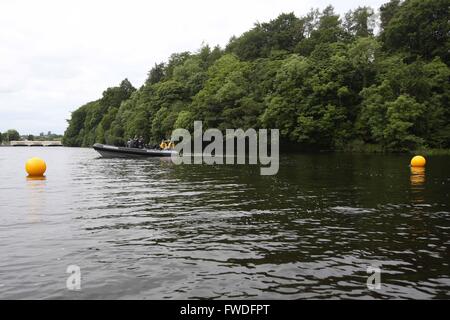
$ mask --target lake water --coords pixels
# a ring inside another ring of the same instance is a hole
[[[281,155],[279,173],[275,176],[259,176],[259,166],[221,166],[193,165],[176,166],[166,160],[101,159],[94,150],[77,148],[22,148],[0,147],[0,299],[81,299],[131,299],[220,298],[224,299],[375,298],[450,298],[450,157],[429,157],[426,171],[410,172],[408,155],[365,155],[345,154]],[[27,180],[24,168],[25,161],[34,155],[45,159],[48,167],[45,180]],[[66,287],[68,265],[78,265],[81,270],[81,291],[69,291]],[[381,289],[373,291],[368,289],[366,283],[370,266],[381,269]]]

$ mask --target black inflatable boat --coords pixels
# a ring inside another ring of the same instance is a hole
[[[154,157],[171,157],[173,153],[174,155],[177,151],[171,150],[145,149],[122,147],[100,144],[96,143],[93,147],[96,151],[100,153],[102,157],[109,158],[131,158]]]

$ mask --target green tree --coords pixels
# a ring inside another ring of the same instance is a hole
[[[8,142],[12,141],[16,141],[20,140],[20,135],[18,131],[14,129],[8,129],[6,133],[6,137],[5,141],[9,141]]]
[[[299,42],[294,51],[304,56],[308,56],[320,45],[324,45],[337,42],[342,41],[347,37],[339,15],[335,13],[333,6],[327,6],[317,17],[313,13],[308,19],[313,26],[312,30],[310,30],[310,36],[304,40]]]
[[[250,63],[240,61],[234,54],[227,54],[220,58],[214,65],[209,68],[208,78],[203,88],[193,99],[192,111],[195,119],[204,121],[205,128],[219,128],[223,129],[227,128],[256,126],[259,113],[257,103],[251,100],[250,94],[251,88],[249,76],[250,74]]]
[[[355,124],[355,128],[364,142],[377,144],[381,145],[385,145],[384,136],[384,131],[387,120],[386,111],[387,113],[386,101],[391,101],[394,99],[395,95],[388,80],[384,80],[378,87],[374,85],[368,88],[363,89],[360,94],[363,98],[361,111]]]
[[[380,10],[380,27],[382,31],[386,29],[390,22],[397,12],[400,6],[401,0],[390,0],[389,2],[382,5],[379,10]]]
[[[344,26],[348,33],[356,37],[366,37],[373,36],[373,32],[376,24],[375,14],[372,8],[368,7],[359,7],[353,11],[349,11],[345,16],[345,21]]]
[[[193,124],[195,120],[193,116],[192,112],[191,112],[187,110],[182,110],[178,115],[174,125],[174,129],[182,128],[191,131],[193,130]]]
[[[423,116],[425,109],[424,105],[419,103],[412,97],[401,95],[393,102],[388,102],[386,106],[387,108],[387,113],[386,117],[387,121],[386,127],[384,131],[384,138],[389,149],[399,151],[403,151],[413,149],[419,147],[424,143],[423,139],[418,136],[416,132],[416,126]]]
[[[130,98],[131,94],[136,90],[128,80],[129,79],[124,79],[121,83],[119,87],[115,87],[109,88],[103,92],[103,96],[100,102],[102,109],[107,109],[110,107],[119,107],[121,102]]]
[[[162,81],[165,76],[165,64],[163,63],[159,63],[161,64],[155,64],[153,68],[149,71],[147,81],[146,79],[146,84],[149,85],[151,85],[159,82]]]
[[[72,116],[63,138],[64,145],[71,146],[90,146],[97,142],[105,143],[107,132],[111,127],[113,115],[120,106],[122,102],[128,100],[136,90],[126,78],[118,87],[109,88],[104,91],[101,99],[88,103],[72,113]]]
[[[448,64],[450,55],[450,42],[449,38],[450,30],[449,18],[450,14],[450,8],[448,0],[406,0],[400,6],[393,17],[389,20],[389,24],[384,29],[384,37],[386,49],[390,51],[402,51],[412,55],[417,55],[430,59],[439,56],[442,60]]]
[[[293,55],[283,61],[283,63],[275,77],[275,92],[266,98],[267,107],[261,117],[261,121],[264,127],[279,128],[283,138],[293,138],[292,134],[296,127],[299,110],[305,94],[302,89],[302,85],[305,81],[309,74],[309,61],[305,58],[295,55]]]
[[[87,103],[73,112],[63,139],[64,143],[71,146],[89,146],[96,142],[121,145],[137,134],[154,143],[169,136],[174,127],[192,130],[194,120],[202,120],[205,128],[279,128],[282,138],[305,148],[340,150],[364,144],[375,144],[379,150],[404,151],[422,146],[442,148],[450,148],[450,117],[449,100],[450,90],[448,58],[448,0],[392,0],[380,7],[380,35],[375,35],[373,31],[376,17],[370,7],[360,7],[347,13],[343,20],[330,6],[321,11],[313,9],[306,16],[298,17],[291,13],[282,14],[270,21],[257,24],[239,37],[233,37],[224,50],[203,44],[197,51],[171,54],[167,62],[157,64],[150,70],[145,84],[136,90],[126,78],[119,86],[106,89],[98,100]]]
[[[380,49],[380,45],[376,39],[370,38],[359,38],[350,45],[348,50],[348,54],[355,71],[355,74],[361,82],[362,88],[360,89],[367,87],[369,83],[373,81],[377,73],[376,59]]]
[[[244,60],[253,60],[259,58],[268,57],[277,52],[292,52],[297,44],[304,38],[304,21],[298,18],[292,13],[278,15],[277,18],[266,23],[257,23],[253,29],[245,33],[240,38],[232,38],[227,47],[227,51],[235,54],[240,58]]]
[[[83,137],[81,133],[84,127],[84,123],[86,118],[87,110],[92,103],[89,103],[85,105],[72,112],[71,118],[68,122],[68,127],[66,130],[62,141],[64,145],[74,147],[79,146],[83,145],[82,144]]]

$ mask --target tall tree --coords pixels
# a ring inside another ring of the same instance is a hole
[[[389,23],[384,29],[384,36],[386,48],[390,51],[402,51],[411,55],[421,56],[428,59],[438,56],[448,64],[450,61],[450,25],[449,21],[450,11],[450,6],[448,0],[405,0],[400,6],[393,17],[390,19]]]
[[[14,129],[9,129],[11,130],[7,130],[6,134],[7,138],[7,141],[16,141],[20,140],[20,135],[18,131]]]
[[[165,65],[166,64],[162,63],[157,64],[155,63],[154,67],[149,71],[147,81],[146,79],[146,84],[149,85],[151,85],[159,82],[162,81],[165,75]]]
[[[308,28],[309,37],[302,41],[296,46],[295,51],[305,56],[309,56],[316,48],[318,46],[337,42],[345,39],[346,35],[339,15],[335,13],[333,6],[328,6],[319,14],[316,12],[312,11],[305,21],[306,25],[310,24]]]
[[[345,21],[344,25],[348,33],[356,37],[366,37],[373,36],[373,32],[376,24],[375,14],[372,8],[368,7],[358,7],[356,10],[350,11],[345,15]]]
[[[386,29],[386,28],[389,24],[391,20],[395,15],[400,7],[401,0],[390,0],[389,2],[382,5],[379,10],[380,12],[380,27],[382,31]]]

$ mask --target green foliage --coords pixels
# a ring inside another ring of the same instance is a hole
[[[148,142],[155,143],[170,137],[172,129],[179,128],[193,129],[194,120],[202,120],[205,128],[257,128],[279,128],[283,139],[311,149],[402,151],[423,148],[450,148],[449,68],[448,63],[449,41],[448,0],[391,0],[380,8],[380,34],[374,35],[376,16],[372,8],[360,7],[347,13],[343,19],[330,6],[321,11],[312,9],[305,17],[297,17],[292,13],[283,14],[266,23],[259,23],[239,37],[232,37],[225,49],[203,45],[196,53],[185,52],[173,54],[166,63],[155,64],[149,72],[145,84],[137,91],[126,78],[118,87],[108,88],[100,99],[86,104],[73,112],[63,139],[64,144],[70,146],[89,146],[96,142],[121,145],[134,136],[143,136]]]
[[[269,57],[273,53],[277,51],[291,52],[295,47],[304,37],[304,22],[296,17],[292,12],[288,14],[282,14],[277,18],[267,23],[257,23],[253,29],[245,33],[240,38],[232,38],[227,47],[227,51],[235,54],[240,58],[244,60],[249,60],[262,57]]]
[[[121,136],[113,137],[110,132],[107,133],[111,127],[117,109],[123,101],[127,101],[136,90],[127,79],[121,82],[119,87],[108,88],[103,94],[102,98],[94,102],[90,102],[73,112],[70,120],[68,120],[69,125],[64,135],[63,140],[64,145],[71,146],[90,146],[97,142],[106,142],[106,137],[109,141],[124,142]]]
[[[349,11],[345,16],[345,21],[344,26],[348,33],[356,37],[368,37],[373,35],[374,28],[376,23],[375,16],[373,9],[369,7],[359,7],[353,11]]]
[[[390,51],[402,51],[415,56],[420,56],[429,59],[438,56],[448,64],[450,56],[450,42],[449,38],[450,32],[450,25],[449,21],[450,11],[450,6],[448,0],[409,0],[402,3],[390,20],[388,25],[384,29],[384,33],[386,49]]]
[[[382,30],[385,30],[387,26],[388,27],[391,20],[395,15],[400,7],[401,0],[391,0],[387,3],[383,4],[380,8],[380,26]]]
[[[151,85],[159,82],[162,81],[165,76],[165,67],[164,63],[159,63],[161,64],[155,64],[155,66],[149,71],[147,81],[146,79],[146,84],[149,85]]]
[[[321,46],[346,40],[349,36],[345,30],[339,15],[334,12],[334,8],[332,6],[328,6],[320,13],[317,11],[313,11],[305,18],[305,22],[308,26],[305,40],[299,42],[295,48],[295,52],[307,56],[316,50]]]
[[[20,135],[18,131],[14,129],[9,129],[4,133],[2,134],[2,138],[1,140],[5,142],[16,141],[20,140]]]
[[[383,133],[384,133],[384,138],[388,147],[394,149],[402,151],[415,148],[423,144],[423,139],[417,136],[418,130],[418,122],[422,117],[425,110],[425,106],[417,102],[412,97],[401,95],[395,101],[386,103],[386,110],[387,108],[386,117],[387,123]]]
[[[193,113],[187,110],[182,110],[178,115],[174,125],[174,128],[186,129],[192,131],[193,129],[193,123],[195,120],[193,116]]]
[[[250,94],[250,63],[246,62],[241,62],[234,54],[226,54],[218,60],[208,69],[208,79],[205,83],[203,89],[193,98],[193,102],[191,108],[197,118],[204,121],[204,128],[217,128],[224,129],[245,126],[245,125],[256,126],[256,120],[258,114],[252,116],[254,105],[249,106],[249,101],[244,98],[251,99]],[[253,117],[253,119],[248,119],[248,123],[242,123],[243,117]]]

